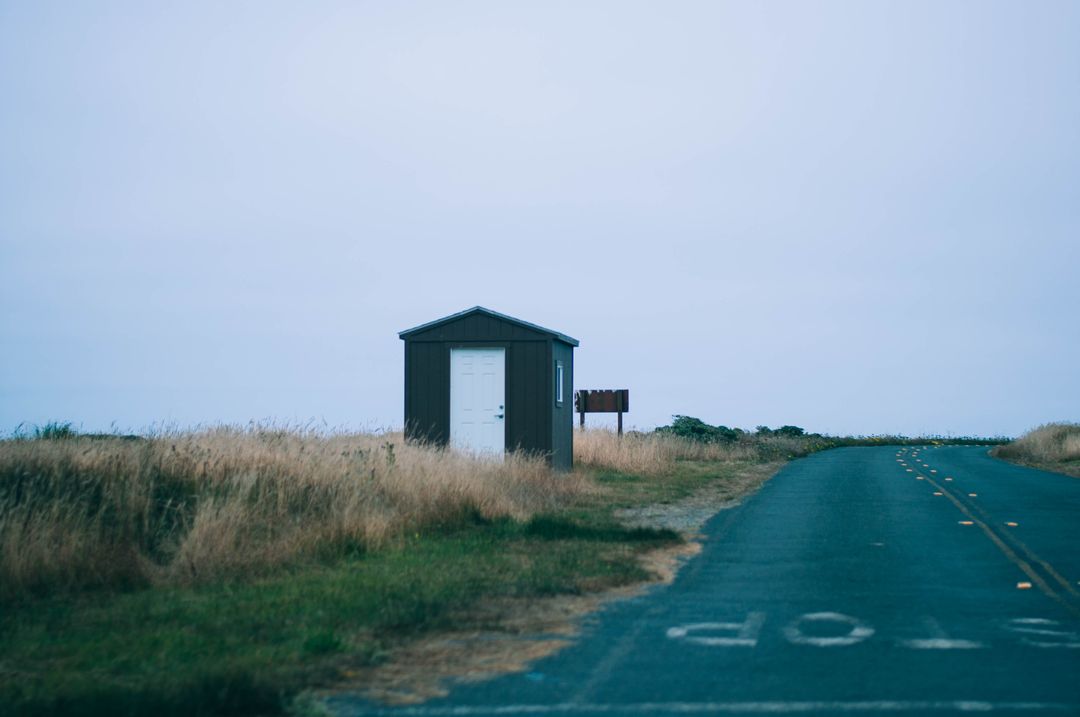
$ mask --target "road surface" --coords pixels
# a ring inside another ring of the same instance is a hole
[[[532,671],[455,689],[448,697],[410,708],[383,708],[344,695],[329,702],[341,715],[390,714],[399,716],[781,714],[952,714],[970,712],[1021,714],[1080,714],[1080,479],[1018,467],[990,458],[985,447],[839,448],[791,463],[743,506],[718,514],[707,524],[704,550],[681,571],[675,583],[607,608],[593,619],[577,644],[532,666]]]

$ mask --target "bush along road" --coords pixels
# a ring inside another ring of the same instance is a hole
[[[671,583],[605,609],[573,647],[531,665],[530,671],[456,689],[447,697],[411,707],[385,707],[347,694],[328,698],[323,705],[339,715],[672,714],[940,714],[995,710],[1012,714],[1080,714],[1080,483],[1073,478],[1012,465],[989,457],[986,446],[891,447],[834,449],[792,462],[742,506],[716,515],[706,526],[704,548]]]

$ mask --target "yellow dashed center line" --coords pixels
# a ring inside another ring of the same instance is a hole
[[[936,490],[933,495],[947,497],[961,513],[971,520],[958,522],[962,525],[977,525],[1004,555],[1026,575],[1030,578],[1030,582],[1017,582],[1017,589],[1030,589],[1033,585],[1037,586],[1044,594],[1060,603],[1073,613],[1080,615],[1080,608],[1072,604],[1059,594],[1037,573],[1029,562],[1020,556],[985,522],[979,519],[959,499],[932,480],[922,475],[916,475],[918,480],[926,479]],[[1012,538],[1018,545],[1032,560],[1040,565],[1073,596],[1080,596],[1079,592],[1054,569],[1016,538]],[[972,507],[985,515],[985,511],[977,506]],[[1010,527],[1015,527],[1017,523],[1007,522]]]

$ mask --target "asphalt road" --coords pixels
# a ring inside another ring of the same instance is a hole
[[[743,506],[718,514],[709,522],[704,550],[681,571],[675,583],[608,608],[591,620],[578,644],[533,665],[533,671],[458,688],[449,697],[412,708],[386,709],[343,696],[329,703],[342,714],[447,715],[618,714],[940,714],[997,711],[1013,714],[1080,714],[1080,479],[1018,467],[990,458],[982,447],[880,448],[836,449],[791,463]]]

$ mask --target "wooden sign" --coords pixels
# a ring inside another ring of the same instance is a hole
[[[622,422],[622,414],[629,411],[629,389],[618,389],[616,390],[580,390],[575,392],[575,409],[580,415],[580,425],[584,428],[585,418],[585,413],[618,413],[618,432],[621,436],[623,431]]]

